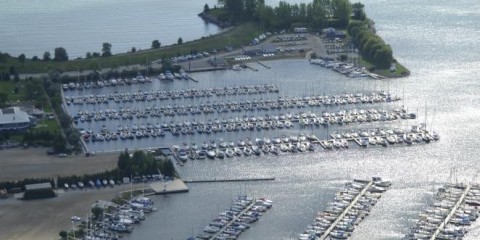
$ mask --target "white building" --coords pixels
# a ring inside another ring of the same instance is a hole
[[[20,108],[16,107],[12,107],[10,108],[0,109],[0,131],[7,130],[19,130],[24,129],[30,126],[31,121],[30,120],[30,116],[25,112],[20,110]]]

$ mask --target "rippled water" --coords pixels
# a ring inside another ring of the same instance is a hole
[[[53,50],[57,47],[65,47],[70,58],[84,57],[86,52],[101,52],[103,42],[108,42],[112,44],[112,52],[117,53],[130,51],[133,46],[139,49],[149,49],[152,41],[157,39],[164,45],[176,43],[178,38],[182,37],[184,41],[189,41],[221,31],[216,25],[206,24],[196,15],[203,10],[203,6],[207,1],[212,7],[216,1],[212,0],[203,1],[185,0],[179,1],[157,0],[143,0],[139,1],[115,0],[95,1],[97,0],[73,1],[51,0],[6,0],[0,2],[0,51],[10,53],[13,57],[23,53],[28,57],[36,55],[42,59],[44,51],[50,51],[53,57]]]
[[[304,60],[295,60],[268,62],[272,70],[262,69],[259,65],[260,72],[220,72],[196,74],[195,78],[212,87],[219,85],[275,81],[281,88],[281,94],[301,95],[314,93],[336,93],[375,90],[389,90],[405,97],[405,105],[411,110],[419,112],[419,119],[414,121],[389,123],[390,126],[404,126],[427,119],[427,125],[440,133],[442,138],[439,142],[409,147],[401,146],[383,148],[351,149],[347,151],[334,151],[292,155],[240,158],[220,160],[190,161],[183,167],[178,167],[181,176],[187,179],[200,178],[211,178],[275,176],[276,180],[271,182],[190,184],[190,193],[154,197],[159,210],[135,229],[127,239],[184,239],[199,232],[219,212],[228,207],[235,196],[245,192],[254,196],[265,196],[275,201],[274,208],[242,235],[240,239],[286,239],[293,238],[312,222],[316,211],[325,209],[326,205],[345,182],[354,178],[366,178],[376,175],[391,179],[394,184],[382,197],[369,216],[354,231],[352,239],[400,239],[413,224],[413,220],[431,201],[435,188],[448,181],[450,169],[455,166],[458,170],[458,180],[466,182],[476,181],[479,169],[477,162],[480,151],[478,147],[480,107],[479,89],[480,63],[477,56],[478,40],[480,36],[480,2],[471,0],[458,2],[429,0],[423,1],[402,0],[398,1],[365,1],[368,16],[375,20],[378,32],[393,48],[396,58],[411,70],[412,75],[406,78],[382,81],[346,79],[330,71],[309,65]],[[480,230],[477,222],[470,230],[465,239],[478,239]],[[362,125],[350,125],[342,128],[356,128]],[[321,135],[325,130],[319,129],[314,131]],[[391,106],[395,104],[384,104],[381,106]]]

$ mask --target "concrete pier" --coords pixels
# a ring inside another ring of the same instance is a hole
[[[190,190],[182,180],[177,179],[170,182],[155,182],[150,184],[150,188],[152,188],[156,195],[158,195],[176,193],[188,192]]]
[[[275,180],[275,177],[264,177],[260,178],[247,178],[229,179],[213,179],[195,180],[184,180],[185,183],[202,183],[221,182],[237,182],[256,181],[271,181]]]

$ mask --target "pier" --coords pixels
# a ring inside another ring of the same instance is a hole
[[[190,73],[199,72],[216,71],[221,70],[225,70],[228,68],[224,67],[211,67],[207,68],[204,68],[190,69],[187,71],[186,72]]]
[[[221,182],[238,182],[257,181],[274,181],[275,179],[275,177],[263,177],[259,178],[247,178],[229,179],[213,179],[195,180],[184,180],[185,183],[202,183]]]
[[[344,217],[352,208],[358,201],[367,191],[372,185],[373,183],[373,181],[369,181],[368,183],[363,189],[353,200],[349,205],[337,218],[324,233],[319,239],[323,240],[327,238],[331,232]]]
[[[155,192],[155,195],[159,195],[175,193],[180,193],[187,192],[190,190],[182,180],[177,179],[170,182],[154,182],[150,184],[150,188]]]
[[[257,60],[256,62],[260,65],[266,68],[266,69],[270,69],[272,68],[268,66]]]
[[[445,219],[440,225],[431,237],[430,240],[435,240],[440,233],[445,227],[449,222],[452,217],[453,216],[454,216],[457,210],[463,202],[468,192],[470,191],[471,185],[467,185],[463,191],[462,195],[460,197],[457,201],[453,208],[450,211],[450,212]]]
[[[211,237],[208,239],[212,240],[215,240],[217,236],[221,234],[226,229],[229,227],[240,217],[252,208],[255,204],[255,200],[250,204],[243,210],[231,220],[223,227],[216,233]]]

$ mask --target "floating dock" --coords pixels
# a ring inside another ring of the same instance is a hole
[[[237,182],[256,181],[274,181],[275,179],[275,177],[265,177],[261,178],[247,178],[229,179],[213,179],[195,180],[184,180],[185,183],[202,183],[221,182]]]
[[[170,182],[154,182],[150,184],[150,188],[155,192],[155,195],[161,195],[166,194],[189,192],[189,189],[185,183],[181,180],[177,179]]]

